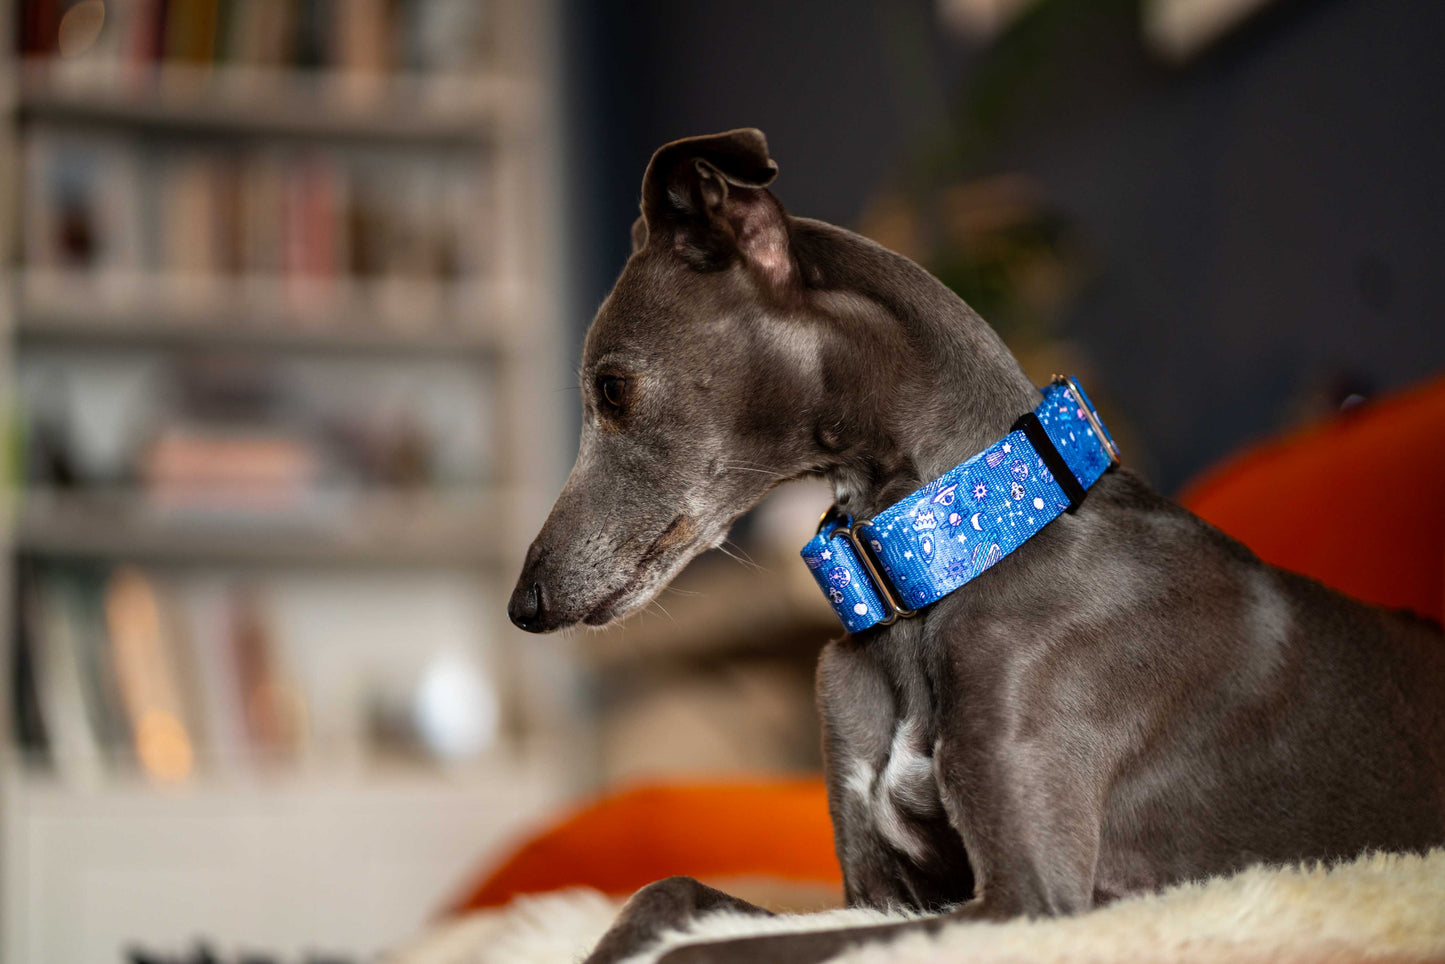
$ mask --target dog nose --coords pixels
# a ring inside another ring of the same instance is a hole
[[[531,632],[542,632],[546,606],[545,592],[540,583],[534,581],[528,586],[519,585],[514,592],[508,606],[508,615],[512,622],[521,629]]]

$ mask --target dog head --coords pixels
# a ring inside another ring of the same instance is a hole
[[[508,609],[513,622],[528,631],[545,632],[580,623],[602,625],[643,605],[695,555],[722,542],[732,522],[777,483],[810,472],[816,460],[811,423],[820,384],[816,346],[801,305],[802,283],[789,239],[789,218],[767,187],[777,173],[761,131],[745,129],[673,142],[656,151],[643,180],[642,215],[633,227],[633,253],[588,332],[580,374],[583,418],[579,451],[571,475],[529,552]]]

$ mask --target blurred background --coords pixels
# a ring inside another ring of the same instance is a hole
[[[762,127],[782,171],[773,189],[791,212],[849,226],[924,263],[994,324],[1037,380],[1069,370],[1087,385],[1133,466],[1169,494],[1241,446],[1426,378],[1445,367],[1445,193],[1445,6],[1422,0],[843,0],[821,3],[525,0],[8,0],[1,62],[0,535],[6,656],[0,664],[0,945],[7,961],[108,961],[209,947],[294,960],[356,960],[407,937],[475,873],[571,802],[641,780],[815,773],[820,763],[810,680],[819,647],[838,627],[796,555],[830,496],[816,484],[784,488],[739,525],[726,551],[699,559],[650,610],[602,633],[527,638],[505,621],[506,593],[575,453],[579,403],[574,376],[584,328],[625,260],[646,159],[665,140],[741,126]]]

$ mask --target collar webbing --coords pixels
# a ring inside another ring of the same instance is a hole
[[[816,535],[803,549],[801,555],[848,632],[857,632],[906,617],[964,585],[1016,549],[1064,511],[1073,511],[1089,487],[1118,461],[1118,450],[1087,396],[1072,378],[1056,377],[1042,392],[1044,401],[996,443],[866,521],[856,522],[830,509]]]

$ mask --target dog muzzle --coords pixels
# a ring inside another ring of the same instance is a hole
[[[821,520],[817,534],[800,553],[846,629],[851,633],[915,616],[920,610],[966,584],[1020,546],[1061,513],[1075,511],[1098,478],[1120,463],[1119,450],[1086,394],[1072,377],[1056,376],[1043,391],[1043,403],[1021,417],[1005,437],[867,521],[856,521],[832,508]]]

